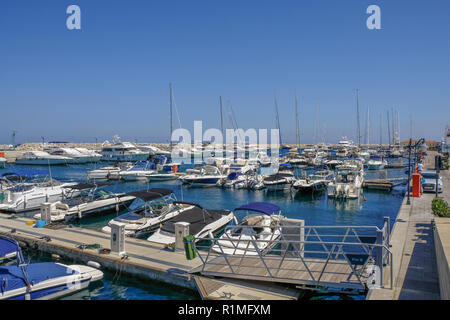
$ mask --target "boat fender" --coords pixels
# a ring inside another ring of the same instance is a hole
[[[101,264],[97,262],[93,261],[89,261],[88,260],[87,265],[94,268],[99,269],[101,268]]]

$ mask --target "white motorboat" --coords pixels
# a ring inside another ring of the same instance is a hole
[[[271,175],[267,177],[263,178],[263,183],[268,191],[274,191],[289,190],[294,182],[296,181],[293,170],[292,166],[289,164],[281,164],[277,173]]]
[[[336,167],[337,171],[336,175],[334,179],[328,186],[328,197],[340,199],[355,199],[359,198],[362,194],[362,188],[364,180],[364,172],[363,165],[361,161],[353,160],[347,160],[341,165]]]
[[[26,152],[15,160],[15,164],[34,165],[64,165],[68,164],[71,160],[71,158],[63,156],[51,155],[44,151],[29,151]]]
[[[185,175],[180,177],[181,182],[192,187],[207,187],[216,186],[220,180],[228,178],[227,176],[221,172],[221,171],[217,166],[206,165],[199,168],[199,173],[194,173]]]
[[[82,190],[80,195],[81,196],[49,204],[47,209],[46,204],[41,204],[41,213],[35,214],[33,219],[44,219],[45,213],[44,215],[43,210],[50,210],[51,222],[69,221],[73,219],[80,219],[89,216],[97,216],[101,214],[106,214],[120,211],[128,207],[135,199],[136,197],[121,193],[111,193],[97,188],[101,186],[110,184],[108,183],[93,184],[89,183],[82,183],[71,187],[71,189],[75,189]]]
[[[130,210],[124,214],[118,216],[110,221],[107,226],[102,228],[102,232],[107,233],[111,233],[111,222],[114,221],[125,223],[125,235],[131,237],[138,237],[150,233],[160,226],[160,224],[177,217],[181,213],[193,208],[193,205],[185,202],[178,201],[172,190],[160,188],[153,188],[148,190],[136,191],[127,193],[127,195],[136,197],[135,208]]]
[[[371,156],[370,159],[367,164],[368,170],[378,170],[385,169],[383,168],[387,165],[387,161],[383,159],[379,156]]]
[[[166,245],[175,243],[175,224],[178,222],[185,222],[189,223],[189,234],[197,238],[204,238],[213,236],[222,230],[234,217],[234,213],[229,210],[216,210],[204,209],[199,204],[187,203],[193,205],[193,207],[183,212],[174,218],[162,224],[160,228],[147,239],[149,241]]]
[[[63,156],[69,158],[69,160],[67,160],[67,164],[84,164],[88,162],[89,158],[88,156],[83,154],[77,150],[73,148],[48,147],[50,148],[45,148],[44,151],[45,151],[52,155]]]
[[[93,150],[90,150],[86,148],[76,147],[78,148],[73,148],[82,154],[88,157],[88,162],[90,163],[94,163],[100,161],[102,157],[102,155]]]
[[[266,252],[271,249],[281,234],[281,229],[280,222],[283,217],[280,208],[274,204],[262,202],[254,202],[235,209],[235,214],[238,211],[247,211],[247,214],[239,224],[235,219],[236,226],[227,226],[224,233],[210,249],[218,253],[222,253],[226,255],[247,255],[245,256],[257,255],[263,252]]]
[[[323,168],[318,170],[312,174],[307,177],[298,179],[293,185],[292,187],[300,192],[309,193],[319,192],[327,189],[327,185],[334,179],[334,173],[327,169]]]
[[[149,181],[149,176],[156,171],[156,167],[153,163],[149,162],[140,162],[125,170],[120,171],[119,174],[120,179],[127,181]]]
[[[21,250],[17,242],[10,238],[0,237],[0,260],[5,259],[15,259],[15,264],[3,265],[0,266],[0,281],[2,285],[0,292],[0,300],[46,300],[58,298],[67,295],[72,294],[87,288],[90,283],[103,279],[103,272],[90,266],[80,265],[66,265],[59,263],[48,262],[34,263],[26,263]]]
[[[100,180],[115,179],[119,179],[119,173],[128,169],[132,167],[131,163],[120,163],[115,165],[102,167],[102,168],[92,170],[87,172],[87,179],[90,180]]]
[[[62,183],[52,179],[49,180],[36,183],[26,183],[28,182],[19,183],[7,189],[3,189],[0,193],[0,211],[13,212],[21,212],[25,211],[38,210],[41,204],[47,202],[55,202],[60,201],[66,198],[71,198],[80,195],[80,191],[71,189],[69,188],[77,183]]]
[[[133,162],[144,161],[148,159],[149,153],[145,151],[142,151],[137,147],[133,144],[128,142],[118,142],[111,145],[107,145],[103,146],[101,152],[103,161],[124,162]]]

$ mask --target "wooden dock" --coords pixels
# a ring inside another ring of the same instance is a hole
[[[146,279],[156,280],[191,289],[196,291],[196,287],[188,271],[202,263],[199,259],[187,260],[184,251],[178,252],[173,252],[161,245],[144,240],[132,238],[126,238],[125,247],[127,259],[122,259],[118,256],[111,254],[101,254],[98,249],[89,249],[89,245],[98,245],[102,248],[110,248],[110,235],[89,229],[76,227],[67,227],[58,229],[44,228],[32,228],[25,223],[32,219],[21,217],[12,220],[9,214],[0,214],[0,234],[14,238],[23,246],[83,262],[93,261],[98,262],[101,266],[114,272],[118,271]],[[88,245],[87,249],[82,249],[81,245]]]
[[[375,179],[365,180],[363,184],[363,188],[377,190],[391,191],[393,187],[398,185],[407,183],[407,179],[405,178],[391,178],[387,179]]]

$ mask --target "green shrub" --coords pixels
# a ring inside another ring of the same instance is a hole
[[[432,204],[432,210],[435,215],[442,217],[450,217],[450,210],[447,202],[441,198],[436,197],[436,198],[433,199]]]

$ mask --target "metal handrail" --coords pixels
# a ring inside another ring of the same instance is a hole
[[[300,260],[314,283],[319,284],[327,266],[331,260],[347,261],[352,271],[349,278],[354,274],[357,278],[359,283],[365,287],[366,285],[346,255],[359,252],[344,252],[344,246],[350,246],[362,248],[367,256],[367,260],[359,272],[365,271],[369,261],[375,265],[380,266],[384,269],[387,264],[391,266],[390,278],[391,288],[393,285],[393,272],[392,253],[389,247],[389,230],[388,221],[386,219],[382,230],[375,226],[310,226],[296,225],[276,226],[282,228],[309,229],[303,240],[285,240],[281,235],[279,239],[262,240],[253,238],[251,240],[247,239],[236,239],[230,238],[227,232],[225,238],[196,238],[196,241],[211,241],[212,244],[207,251],[206,259],[201,255],[206,252],[201,252],[197,246],[194,247],[203,264],[202,272],[205,272],[206,265],[223,265],[223,260],[226,262],[232,274],[247,275],[244,273],[240,274],[240,269],[243,265],[244,258],[249,256],[249,251],[252,251],[252,256],[262,262],[264,268],[267,272],[269,278],[277,278],[285,260],[288,252],[296,254],[294,258]],[[307,262],[304,258],[305,254],[323,254],[328,255],[317,279],[314,276]],[[362,243],[356,231],[358,229],[371,229],[381,233],[382,243]],[[320,235],[316,229],[346,229],[345,234],[334,234]],[[234,249],[232,254],[226,254],[219,240],[224,241]],[[279,259],[280,262],[276,268],[270,268],[265,261],[269,259]],[[305,245],[320,245],[324,251],[311,250],[307,250]],[[342,241],[325,241],[323,237],[341,237]],[[258,243],[267,243],[267,247],[272,247],[268,250],[264,248],[264,252],[259,248]],[[240,257],[238,264],[233,264],[228,258],[231,257]],[[383,286],[383,270],[380,270],[379,274],[380,278],[378,282]],[[235,228],[240,228],[243,226],[229,226],[225,230],[232,230]],[[288,245],[283,249],[273,249],[277,245]],[[348,242],[352,238],[360,240],[356,242]],[[316,241],[308,240],[310,237],[318,239]],[[246,247],[239,246],[243,241]],[[235,254],[238,250],[244,254]],[[381,257],[377,255],[377,251],[381,253]],[[279,256],[273,253],[279,251]],[[219,249],[214,252],[213,247]],[[269,251],[273,254],[264,254]],[[254,268],[262,268],[257,266],[255,264]],[[295,250],[289,250],[290,246]],[[342,256],[345,259],[337,259]],[[222,256],[223,259],[216,260]],[[380,264],[378,259],[382,259]]]

